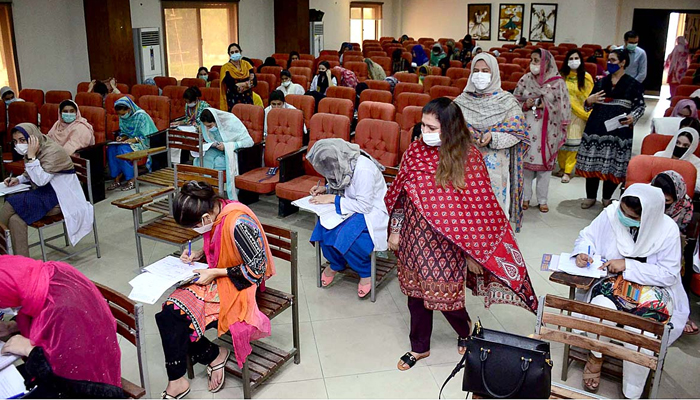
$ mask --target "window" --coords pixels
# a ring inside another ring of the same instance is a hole
[[[229,44],[238,41],[237,23],[237,2],[185,2],[163,1],[163,5],[168,76],[180,79],[189,77],[194,78],[199,67],[204,66],[209,69],[214,65],[222,65],[228,61],[227,49]]]
[[[0,4],[0,87],[5,86],[9,86],[18,93],[19,88],[15,60],[14,42],[12,26],[11,4]]]
[[[350,41],[354,43],[361,43],[365,40],[378,40],[381,36],[382,3],[350,2],[350,32],[351,34]]]

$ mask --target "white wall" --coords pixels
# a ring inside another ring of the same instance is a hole
[[[78,83],[89,80],[89,67],[83,5],[83,0],[22,0],[13,2],[12,10],[18,63],[22,88],[35,88],[45,90],[69,90],[75,94]]]
[[[243,50],[243,54],[248,57],[253,58],[263,59],[272,55],[275,51],[274,12],[274,0],[241,0],[239,4],[239,42]]]

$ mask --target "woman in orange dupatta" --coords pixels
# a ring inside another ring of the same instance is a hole
[[[202,250],[184,251],[181,260],[188,263],[205,258],[209,268],[194,270],[200,275],[193,283],[176,289],[167,299],[161,312],[156,315],[156,321],[160,331],[169,382],[161,398],[182,398],[190,392],[190,385],[185,377],[187,356],[191,357],[193,361],[207,365],[210,392],[217,392],[223,387],[225,378],[224,367],[230,354],[230,350],[214,345],[204,335],[205,329],[217,327],[219,337],[230,331],[237,363],[241,369],[247,357],[252,351],[251,342],[270,335],[270,321],[258,308],[256,301],[256,292],[263,282],[275,273],[270,249],[259,220],[250,209],[241,203],[221,199],[207,183],[190,181],[182,189],[174,205],[173,215],[178,224],[191,228],[203,235],[204,245]]]

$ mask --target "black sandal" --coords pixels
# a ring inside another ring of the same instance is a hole
[[[404,369],[398,368],[399,370],[404,371],[405,371],[411,368],[415,365],[418,360],[418,359],[409,352],[407,352],[400,358],[400,362],[403,362],[409,368]]]
[[[163,391],[160,398],[163,399],[181,399],[188,395],[190,392],[190,387],[188,387],[187,390],[175,396],[173,396],[169,394],[165,391]]]
[[[468,344],[469,339],[467,338],[458,338],[458,353],[463,356],[466,351]],[[460,347],[462,349],[464,349],[464,351],[460,351]]]

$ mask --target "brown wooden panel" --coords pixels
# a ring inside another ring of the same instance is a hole
[[[286,229],[271,225],[263,224],[262,223],[262,227],[265,233],[269,236],[269,235],[273,235],[283,237],[289,239],[291,239],[291,230]]]
[[[304,54],[310,53],[309,18],[309,0],[275,0],[274,5],[275,33],[275,51],[278,53],[287,53],[294,51]]]
[[[268,243],[272,246],[276,246],[282,249],[290,249],[291,245],[290,241],[282,239],[272,236],[267,236]]]
[[[144,397],[146,393],[145,389],[129,381],[124,378],[121,378],[122,389],[126,393],[129,398],[138,399]]]

